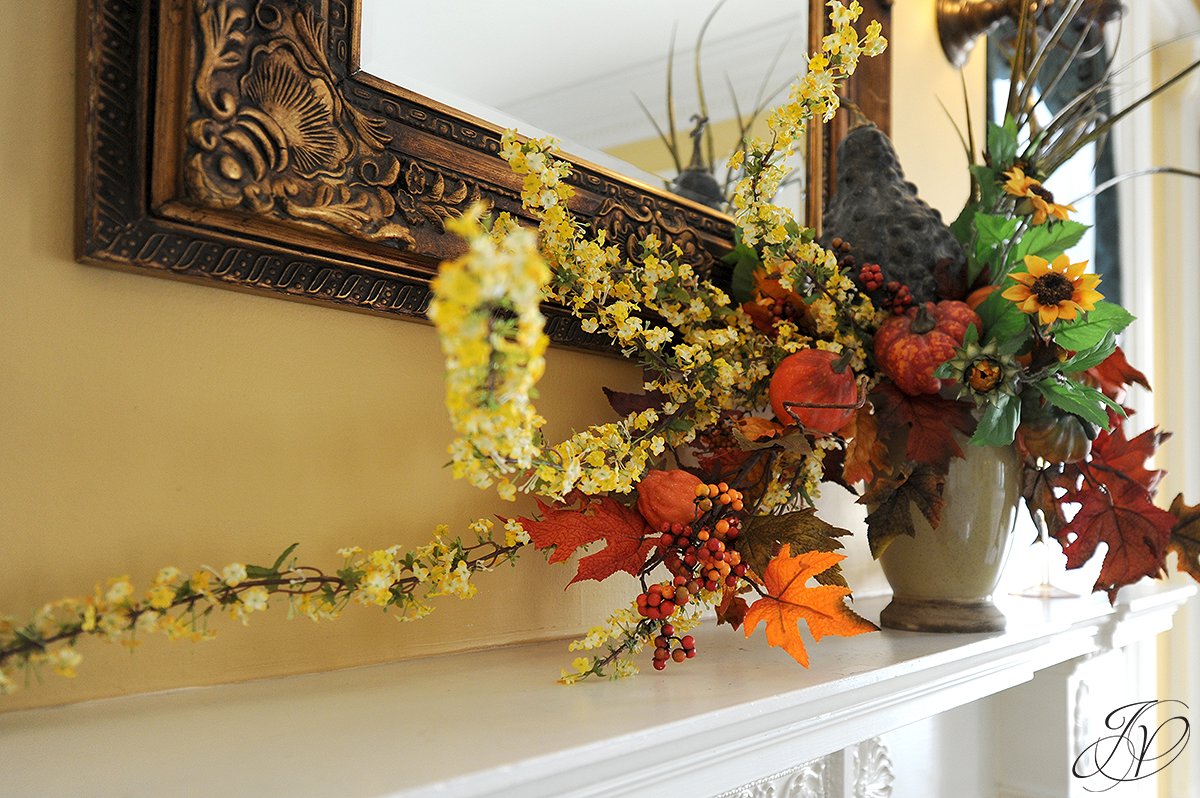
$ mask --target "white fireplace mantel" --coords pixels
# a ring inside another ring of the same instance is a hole
[[[804,671],[784,653],[767,647],[761,631],[749,640],[727,628],[699,630],[697,659],[629,680],[559,687],[554,678],[572,656],[562,642],[540,643],[342,671],[137,696],[0,715],[1,792],[7,795],[142,795],[219,793],[230,796],[542,796],[713,795],[736,790],[748,795],[771,777],[809,777],[798,766],[849,748],[851,757],[871,755],[857,743],[1031,680],[1037,672],[1064,662],[1126,646],[1169,629],[1174,611],[1195,592],[1193,586],[1147,585],[1124,590],[1115,608],[1099,596],[1058,601],[1006,598],[1009,631],[992,635],[934,635],[887,631],[847,639],[828,638],[810,648],[812,668]],[[869,599],[855,605],[864,616],[876,619],[886,599]]]

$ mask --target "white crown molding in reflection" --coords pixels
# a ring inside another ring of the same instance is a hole
[[[505,103],[505,111],[519,118],[537,120],[539,125],[562,136],[603,149],[651,138],[655,133],[634,98],[635,92],[665,128],[667,58],[665,51],[662,56]],[[742,114],[748,113],[781,45],[787,39],[787,47],[767,82],[768,92],[784,87],[795,74],[804,69],[807,46],[806,26],[784,17],[747,31],[704,43],[702,60],[709,117],[714,120],[732,119],[737,114],[725,78],[737,89]],[[693,74],[694,48],[677,50],[674,62],[675,103],[681,143],[685,143],[691,115],[699,108]],[[789,26],[794,28],[789,39],[786,32]]]

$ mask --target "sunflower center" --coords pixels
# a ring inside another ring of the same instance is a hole
[[[989,358],[983,358],[972,363],[967,372],[967,384],[975,391],[979,393],[987,393],[995,390],[1001,379],[1003,371],[999,363]]]
[[[1028,187],[1029,192],[1039,197],[1049,204],[1054,204],[1054,195],[1041,184],[1036,183]]]
[[[1036,279],[1031,287],[1032,292],[1041,306],[1056,306],[1060,303],[1071,299],[1074,293],[1074,285],[1065,275],[1055,272],[1051,272]]]

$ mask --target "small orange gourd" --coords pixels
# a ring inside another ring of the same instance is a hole
[[[666,470],[650,470],[637,485],[637,509],[653,530],[661,531],[675,524],[690,524],[696,517],[696,488],[703,484],[701,480],[689,472],[678,469]]]

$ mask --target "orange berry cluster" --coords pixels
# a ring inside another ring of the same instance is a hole
[[[661,634],[654,638],[655,648],[653,666],[656,670],[663,670],[669,661],[680,663],[695,656],[695,640],[690,634],[680,637],[675,636],[675,628],[670,624],[664,624],[661,628]],[[672,648],[672,643],[678,643],[676,647]]]
[[[697,507],[702,515],[712,510],[715,504],[724,505],[734,512],[740,512],[743,508],[743,496],[740,492],[729,487],[727,483],[721,482],[716,484],[700,485],[696,487]]]

